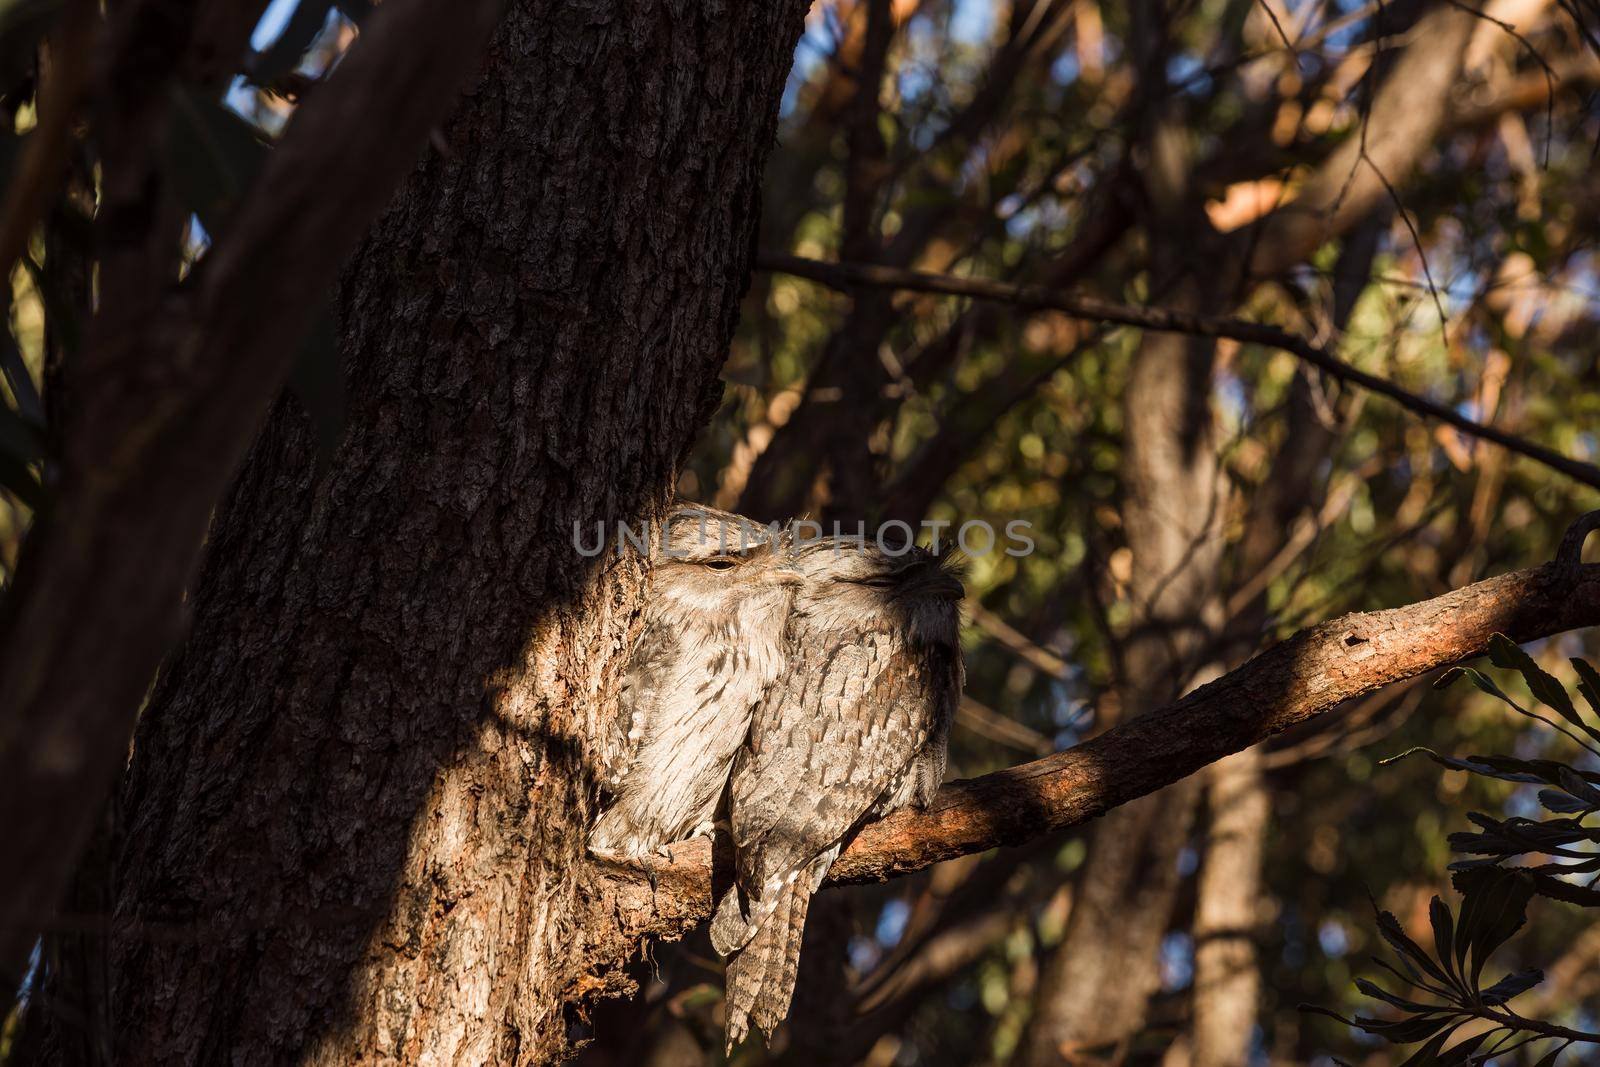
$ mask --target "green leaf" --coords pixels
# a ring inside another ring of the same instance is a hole
[[[1525,924],[1527,904],[1534,894],[1532,878],[1522,872],[1494,867],[1488,867],[1461,873],[1458,882],[1464,892],[1457,935],[1457,954],[1459,959],[1464,947],[1470,955],[1472,963],[1469,979],[1473,989],[1477,987],[1483,967],[1495,951]]]
[[[1498,632],[1491,637],[1489,647],[1490,660],[1497,666],[1518,671],[1523,677],[1533,695],[1542,703],[1554,710],[1570,723],[1581,729],[1592,738],[1600,739],[1600,732],[1589,725],[1577,711],[1564,686],[1555,678],[1545,671],[1519,646]]]
[[[216,236],[224,231],[231,215],[260,168],[270,147],[256,128],[216,100],[186,87],[173,89],[173,124],[169,141],[170,164],[180,199],[199,219],[208,232]]]
[[[1482,992],[1481,997],[1483,1003],[1493,1006],[1503,1005],[1518,995],[1543,981],[1544,977],[1543,971],[1536,968],[1529,968],[1506,976]]]
[[[1453,684],[1456,679],[1464,676],[1482,691],[1510,705],[1518,711],[1522,711],[1519,705],[1490,679],[1480,671],[1467,667],[1452,667],[1435,682],[1435,688],[1441,689]]]
[[[1435,1063],[1445,1043],[1454,1032],[1454,1027],[1439,1033],[1404,1061],[1399,1067],[1421,1067]]]
[[[1578,688],[1596,714],[1600,716],[1600,673],[1584,659],[1574,657],[1569,661],[1579,676]]]
[[[1456,981],[1456,970],[1452,965],[1450,956],[1453,937],[1453,920],[1449,909],[1438,896],[1433,896],[1430,905],[1430,921],[1435,941],[1435,950],[1439,962],[1452,979]]]
[[[1377,915],[1377,925],[1380,933],[1400,957],[1404,961],[1414,963],[1424,972],[1446,986],[1453,984],[1447,976],[1425,951],[1407,936],[1394,915],[1386,911],[1378,910]]]

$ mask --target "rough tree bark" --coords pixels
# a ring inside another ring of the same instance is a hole
[[[19,983],[33,942],[62,899],[70,873],[125,761],[134,719],[162,658],[182,634],[187,615],[184,595],[212,513],[286,375],[299,342],[345,256],[378,212],[473,69],[501,11],[497,0],[470,0],[448,10],[426,0],[394,0],[377,13],[323,89],[299,108],[225,231],[181,287],[177,284],[180,237],[187,214],[178,202],[164,152],[179,75],[193,50],[224,44],[193,24],[194,0],[129,0],[113,6],[97,47],[93,121],[98,163],[94,316],[84,348],[67,368],[69,404],[61,430],[58,485],[30,534],[0,617],[0,687],[8,704],[0,722],[0,822],[9,827],[9,868],[0,872],[0,975]]]
[[[547,1062],[569,1048],[567,1005],[620,977],[592,975],[579,938],[610,923],[608,908],[574,880],[595,795],[583,740],[609,695],[645,580],[637,559],[581,558],[572,546],[573,525],[636,519],[664,507],[685,449],[709,413],[748,269],[760,173],[805,4],[799,0],[713,10],[652,1],[514,4],[495,39],[485,75],[361,250],[341,289],[342,339],[350,406],[345,440],[330,470],[316,474],[307,420],[288,402],[279,405],[212,528],[189,640],[167,665],[135,738],[112,956],[118,1055],[123,1062]]]

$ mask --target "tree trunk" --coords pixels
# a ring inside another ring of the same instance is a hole
[[[798,0],[714,10],[652,2],[515,3],[496,37],[485,75],[360,251],[341,288],[342,347],[350,402],[345,439],[329,470],[315,471],[311,428],[294,404],[280,402],[213,526],[187,644],[168,662],[134,739],[112,958],[119,1062],[550,1062],[570,1048],[569,1023],[583,994],[614,986],[625,943],[603,936],[616,920],[579,876],[595,793],[587,741],[609,700],[646,578],[635,556],[580,557],[572,531],[661,512],[689,443],[710,413],[748,269],[761,169],[805,5]]]
[[[1205,785],[1209,812],[1204,857],[1197,881],[1193,931],[1195,948],[1191,1035],[1193,1067],[1240,1067],[1250,1061],[1262,984],[1255,938],[1263,888],[1263,861],[1271,818],[1271,797],[1260,749],[1251,747],[1209,767]],[[1328,425],[1314,398],[1315,383],[1303,367],[1291,385],[1284,440],[1241,539],[1239,574],[1258,576],[1281,549],[1284,531],[1322,509],[1328,489],[1320,470],[1332,454],[1349,417],[1352,399],[1348,394],[1332,401],[1340,425]],[[1341,336],[1367,281],[1390,212],[1380,209],[1345,239],[1334,269],[1330,328]],[[1270,620],[1265,589],[1230,624],[1233,646],[1228,655],[1229,668],[1248,659],[1257,637]]]
[[[1258,1012],[1260,977],[1255,948],[1265,840],[1270,817],[1270,794],[1261,774],[1261,750],[1257,746],[1237,753],[1208,768],[1206,787],[1210,810],[1205,859],[1198,878],[1196,915],[1194,920],[1195,970],[1192,1062],[1198,1067],[1244,1067],[1248,1064]]]
[[[1212,346],[1181,337],[1149,334],[1136,352],[1125,394],[1124,470],[1128,492],[1121,509],[1132,557],[1130,630],[1124,644],[1118,704],[1131,713],[1157,707],[1175,698],[1199,669],[1196,659],[1219,621],[1211,610],[1218,580],[1226,499],[1214,437],[1210,395]],[[1190,780],[1107,814],[1089,833],[1089,848],[1063,941],[1045,961],[1024,1054],[1027,1065],[1055,1064],[1081,1050],[1122,1043],[1142,1028],[1148,999],[1158,988],[1159,944],[1167,929],[1180,876],[1174,859],[1187,837],[1198,795],[1198,782]],[[1181,298],[1198,302],[1192,282]]]

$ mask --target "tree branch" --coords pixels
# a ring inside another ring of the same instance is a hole
[[[1600,565],[1580,567],[1574,584],[1564,584],[1576,545],[1566,557],[1547,565],[1492,578],[1429,600],[1395,609],[1351,614],[1308,628],[1173,704],[1130,720],[1075,748],[982,777],[948,784],[926,811],[903,811],[864,828],[835,864],[828,879],[832,885],[884,881],[956,857],[1020,843],[1091,820],[1113,808],[1157,791],[1229,755],[1385,686],[1481,655],[1493,633],[1502,633],[1520,643],[1600,623]],[[711,913],[713,888],[725,885],[732,857],[703,838],[673,846],[671,857],[648,863],[649,885],[634,869],[595,864],[590,889],[611,896],[617,931],[588,933],[592,950],[609,937],[619,937],[623,956],[646,936],[676,936]]]
[[[323,90],[299,109],[229,228],[181,290],[162,277],[104,294],[84,357],[81,400],[65,435],[61,489],[31,534],[0,624],[0,685],[8,704],[0,729],[0,821],[13,828],[10,875],[0,879],[0,973],[18,976],[37,929],[54,909],[106,792],[126,758],[130,730],[152,675],[184,627],[184,591],[213,511],[287,375],[299,340],[325,300],[345,256],[416,161],[430,129],[445,117],[480,58],[503,6],[499,0],[447,5],[420,0],[384,3]],[[164,35],[170,23],[133,5],[124,14],[123,64],[134,83],[107,87],[151,129],[161,128],[166,84],[140,65],[150,50],[169,61],[180,52]],[[125,142],[139,128],[117,131]]]
[[[1006,303],[1025,308],[1055,310],[1080,319],[1130,326],[1147,330],[1223,338],[1282,350],[1335,378],[1389,398],[1409,410],[1443,422],[1467,434],[1488,441],[1533,460],[1591,487],[1600,488],[1600,468],[1465,416],[1450,407],[1411,392],[1386,379],[1359,370],[1303,336],[1273,326],[1227,316],[1199,314],[1175,309],[1126,305],[1039,286],[1023,285],[860,263],[829,263],[765,250],[757,256],[757,268],[803,277],[841,291],[868,286],[959,296]]]

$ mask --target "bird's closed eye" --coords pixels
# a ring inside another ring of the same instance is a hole
[[[734,560],[724,557],[706,559],[702,564],[712,570],[721,571],[726,571],[734,568],[738,565]]]

